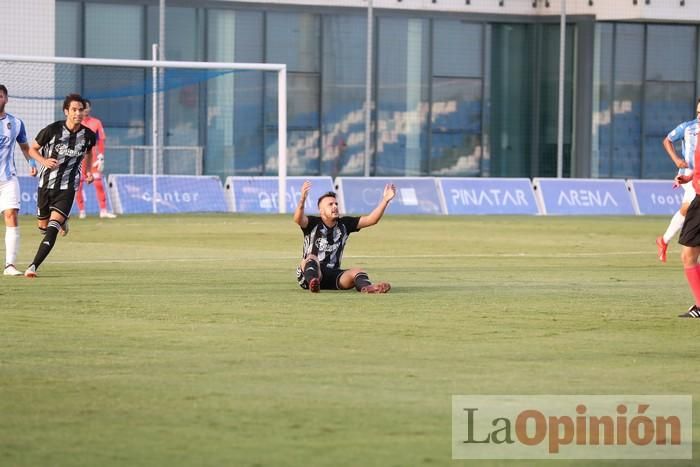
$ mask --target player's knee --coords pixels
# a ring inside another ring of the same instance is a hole
[[[694,248],[683,248],[681,251],[681,260],[685,267],[692,267],[696,265],[698,258],[698,254]]]
[[[16,226],[17,224],[17,210],[15,209],[7,209],[3,211],[3,215],[5,223],[8,226]]]
[[[685,204],[682,204],[680,209],[679,210],[682,216],[686,216],[687,214],[688,209],[689,205],[684,203]]]
[[[348,272],[350,277],[352,277],[354,284],[359,279],[368,279],[368,275],[366,271],[364,269],[360,268],[351,268]]]

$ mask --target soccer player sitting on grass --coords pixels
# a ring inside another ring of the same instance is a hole
[[[339,216],[338,205],[335,192],[329,192],[321,196],[318,201],[320,217],[304,215],[304,206],[312,184],[306,180],[302,187],[300,201],[294,212],[294,220],[301,228],[304,234],[303,257],[297,269],[297,278],[300,286],[315,293],[321,289],[336,290],[345,290],[353,288],[362,293],[387,293],[391,287],[389,283],[381,282],[375,284],[371,283],[366,272],[360,268],[341,269],[340,263],[345,245],[350,234],[378,223],[389,203],[396,195],[396,187],[392,184],[387,184],[384,189],[383,196],[376,208],[368,215],[359,217]]]

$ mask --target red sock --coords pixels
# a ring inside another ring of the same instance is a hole
[[[694,297],[696,305],[700,306],[700,264],[689,268],[685,268],[685,274],[690,288]]]
[[[85,209],[85,201],[83,187],[83,182],[81,179],[79,183],[78,189],[76,192],[75,200],[80,211],[84,211]]]
[[[101,211],[105,211],[107,206],[106,205],[106,198],[104,186],[102,178],[98,178],[94,180],[93,184],[95,188],[99,207]]]

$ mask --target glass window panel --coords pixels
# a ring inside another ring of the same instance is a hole
[[[198,82],[197,73],[189,70],[180,70],[166,75],[166,88],[170,89],[165,94],[165,144],[175,146],[199,146],[200,90]],[[197,8],[168,7],[166,11],[166,59],[171,60],[195,60],[199,58],[201,44],[199,39]],[[179,77],[189,72],[193,75],[192,79],[185,76],[177,83],[167,80],[170,75]]]
[[[83,35],[82,16],[82,4],[75,2],[56,2],[56,56],[73,57],[82,57],[82,39]],[[81,88],[81,67],[75,65],[57,64],[55,68],[54,90],[55,96],[64,96]],[[62,102],[56,101],[54,107],[54,116],[57,120],[63,118]],[[47,89],[47,93],[51,91]]]
[[[233,136],[234,122],[234,75],[230,74],[211,80],[207,84],[207,137],[205,170],[207,174],[217,174],[223,177],[233,175],[234,159],[234,140]],[[236,12],[229,10],[218,10],[212,9],[207,11],[207,61],[234,62],[235,58]]]
[[[289,129],[307,129],[318,128],[319,120],[319,76],[315,74],[288,73],[287,78],[287,121]],[[266,81],[266,125],[277,125],[278,120],[277,91],[278,80],[277,75],[268,74]]]
[[[480,174],[481,152],[481,109],[482,81],[478,79],[433,78],[432,128],[430,173],[437,175],[476,175]]]
[[[611,161],[612,87],[612,60],[613,38],[613,24],[600,23],[596,25],[594,77],[594,97],[592,133],[592,177],[609,177],[611,172]]]
[[[619,23],[615,27],[615,52],[614,73],[615,77],[614,90],[612,136],[613,140],[611,177],[640,177],[641,170],[642,129],[641,125],[642,105],[642,80],[644,69],[644,25]]]
[[[262,72],[248,71],[239,71],[207,81],[207,139],[205,173],[216,174],[223,177],[236,174],[253,175],[263,173],[263,152]],[[209,10],[207,28],[207,60],[225,62],[262,62],[262,14],[257,12],[241,12],[229,10]]]
[[[660,82],[648,82],[645,90],[644,153],[642,178],[671,178],[676,172],[675,166],[665,152],[662,146],[662,142],[668,133],[681,123],[695,118],[695,96],[694,83]]]
[[[320,90],[318,74],[288,73],[287,78],[288,164],[297,168],[305,167],[309,168],[309,174],[320,174],[320,153],[317,147],[312,149],[309,144],[320,144],[319,119],[319,96]],[[265,122],[266,174],[277,168],[277,126],[278,122],[277,89],[277,75],[268,74],[265,81],[266,87]],[[297,136],[291,136],[295,131]],[[289,169],[290,175],[293,169]],[[275,161],[269,159],[274,157]]]
[[[515,24],[496,24],[492,26],[491,43],[491,88],[489,108],[491,113],[490,126],[490,141],[491,159],[489,163],[491,176],[516,177],[532,176],[532,159],[536,157],[533,153],[533,131],[534,127],[532,105],[534,98],[535,54],[536,32],[535,25]]]
[[[264,75],[276,77],[276,73],[248,71],[235,73],[234,108],[234,134],[235,156],[234,168],[237,174],[259,174],[263,172],[264,145],[263,97],[264,93]],[[259,12],[245,11],[237,11],[236,15],[235,62],[263,62],[264,58],[263,41],[263,14]]]
[[[320,20],[318,15],[293,13],[269,12],[267,16],[266,32],[266,62],[271,63],[286,63],[289,71],[308,72],[320,72]]]
[[[165,84],[167,90],[164,94],[165,108],[164,140],[166,145],[198,146],[205,142],[200,142],[200,115],[205,115],[205,110],[201,96],[205,96],[205,84],[199,84],[201,80],[187,80],[175,81],[171,77],[180,76],[184,73],[197,75],[192,69],[178,73],[169,72]],[[167,60],[198,61],[203,57],[203,32],[204,25],[201,17],[203,10],[195,8],[175,7],[166,7],[166,45],[165,56]],[[157,6],[148,6],[147,11],[147,35],[149,44],[158,42],[158,28],[159,14]],[[150,59],[151,53],[149,48],[148,55]]]
[[[202,45],[198,28],[198,23],[200,10],[195,8],[175,7],[166,7],[166,59],[170,60],[193,61],[199,60],[201,56]]]
[[[265,60],[269,63],[285,63],[288,67],[287,83],[288,101],[288,162],[296,171],[305,166],[313,175],[320,172],[320,161],[318,145],[320,145],[319,119],[320,87],[320,17],[316,14],[269,12],[266,16]],[[277,76],[267,75],[265,81],[265,120],[266,174],[276,170],[277,147]],[[317,144],[316,149],[308,145]],[[292,132],[298,132],[293,137]]]
[[[440,76],[478,77],[483,75],[482,57],[483,43],[483,26],[478,24],[466,23],[462,21],[440,20],[434,20],[433,65],[433,75]]]
[[[323,18],[323,35],[325,40],[323,45],[322,122],[323,139],[322,144],[322,174],[334,176],[339,175],[364,175],[365,117],[364,113],[366,62],[366,18],[359,16],[329,16]]]
[[[544,25],[542,29],[543,38],[540,53],[542,59],[541,68],[542,72],[539,87],[540,124],[539,157],[534,175],[545,177],[556,176],[558,171],[557,149],[558,139],[559,65],[559,41],[560,33],[558,25]],[[564,98],[563,161],[562,174],[567,177],[570,173],[573,108],[573,69],[574,45],[575,29],[569,26],[566,30],[566,38]]]
[[[643,75],[644,47],[644,25],[620,23],[616,25],[615,34],[615,78],[617,82],[631,82],[636,83],[641,81]]]
[[[616,83],[615,88],[615,99],[613,105],[613,121],[612,130],[614,139],[612,157],[613,158],[611,177],[639,177],[641,169],[641,148],[642,144],[641,137],[642,132],[641,123],[642,100],[641,102],[642,84]]]
[[[478,79],[433,78],[432,131],[461,131],[471,133],[481,133],[481,123],[482,110],[481,106],[482,92],[482,81]]]
[[[378,44],[377,135],[375,169],[376,175],[419,175],[427,173],[428,91],[428,21],[420,19],[392,18],[379,18]]]
[[[142,59],[144,50],[142,27],[144,11],[142,6],[134,5],[126,5],[85,3],[85,56],[99,58],[130,59]]]
[[[318,130],[289,130],[287,134],[288,141],[287,158],[287,164],[288,175],[320,175],[320,161],[319,142],[320,134]],[[265,132],[266,150],[266,162],[264,175],[277,175],[278,171],[278,150],[276,129],[268,127]]]
[[[696,73],[696,27],[680,25],[649,25],[647,29],[646,72],[646,80],[677,81],[694,81]],[[669,60],[670,55],[673,59]]]
[[[82,4],[77,2],[62,2],[56,2],[56,55],[63,57],[82,57],[82,20],[81,8]]]
[[[233,126],[235,154],[234,167],[236,174],[259,174],[263,172],[264,139],[263,134],[264,127],[263,118],[264,113],[263,108],[264,79],[262,72],[246,72],[235,75],[234,102],[234,126]],[[267,76],[276,75],[268,71]]]
[[[480,164],[482,151],[480,134],[456,133],[433,133],[431,143],[431,150],[430,171],[431,175],[442,176],[478,176],[481,172]]]
[[[315,175],[319,174],[319,161],[320,157],[319,150],[319,133],[317,130],[305,131],[295,131],[290,132],[289,136],[288,159],[288,171],[290,175]]]
[[[84,80],[83,95],[91,100],[93,108],[92,115],[98,118],[102,121],[107,137],[108,145],[144,144],[145,128],[145,106],[146,92],[148,88],[145,70],[134,68],[123,68],[86,66],[83,70]]]

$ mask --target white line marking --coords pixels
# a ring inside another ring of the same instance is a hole
[[[523,253],[483,254],[426,254],[404,255],[346,255],[343,259],[451,259],[466,258],[519,259],[548,258],[553,259],[609,257],[630,256],[648,256],[655,259],[655,251],[629,251],[627,252],[592,253],[566,253],[544,254]],[[55,264],[111,264],[173,262],[227,262],[241,260],[275,261],[300,260],[299,256],[271,256],[249,255],[239,255],[237,256],[211,257],[152,258],[124,258],[81,260],[63,260],[49,261]]]

